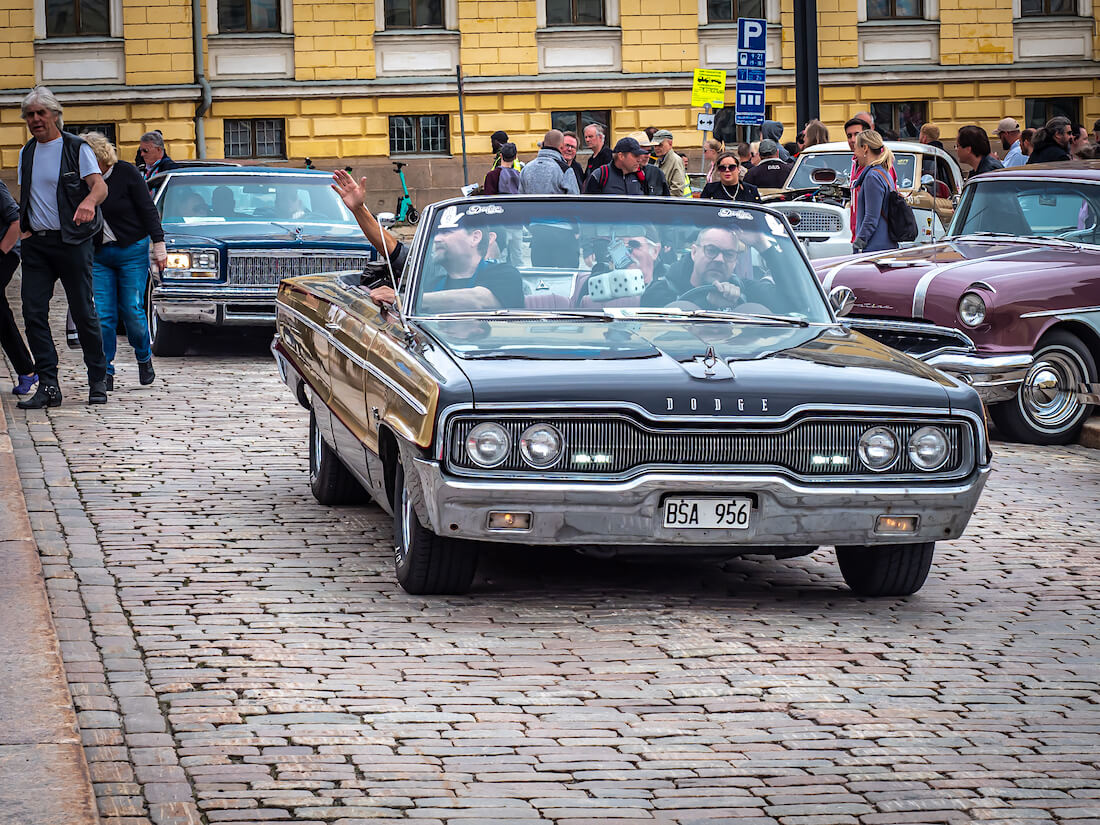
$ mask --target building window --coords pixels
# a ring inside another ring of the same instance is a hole
[[[610,110],[585,110],[583,111],[555,111],[551,113],[551,128],[559,130],[563,132],[570,131],[578,135],[581,142],[581,148],[584,149],[583,136],[583,129],[592,124],[597,124],[603,127],[606,139],[610,144]]]
[[[449,115],[417,115],[413,116],[389,116],[389,138],[390,154],[449,154]]]
[[[1025,128],[1041,128],[1053,117],[1060,116],[1068,118],[1072,124],[1080,123],[1081,102],[1080,98],[1026,98],[1025,103]]]
[[[762,19],[766,17],[764,0],[707,0],[707,19],[709,23],[735,22],[739,17],[755,18]]]
[[[1020,12],[1022,17],[1058,15],[1056,16],[1076,16],[1078,12],[1078,0],[1021,0]]]
[[[384,8],[385,12],[385,29],[430,28],[443,28],[443,0],[385,0]]]
[[[876,125],[876,129],[888,139],[918,139],[921,126],[927,121],[927,103],[923,101],[913,102],[871,103],[871,113]]]
[[[923,4],[922,0],[867,0],[867,20],[894,19],[922,19],[924,14]]]
[[[282,159],[286,158],[285,139],[285,121],[281,119],[226,119],[224,123],[225,158],[273,158]]]
[[[46,29],[47,37],[84,36],[107,36],[110,30],[109,11],[109,0],[45,0]]]
[[[116,125],[113,123],[74,123],[65,121],[65,130],[73,134],[79,135],[88,132],[98,132],[102,134],[112,143],[117,144],[116,131]]]
[[[238,32],[280,32],[280,0],[218,0],[218,30],[223,33]]]
[[[605,25],[605,20],[603,0],[546,0],[546,26]]]

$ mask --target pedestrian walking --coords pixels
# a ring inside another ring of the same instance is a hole
[[[978,126],[968,125],[959,129],[957,137],[956,150],[959,161],[972,167],[968,178],[994,170],[1003,168],[1003,163],[993,156],[989,140],[985,130]]]
[[[629,136],[620,139],[616,144],[611,155],[612,159],[610,163],[597,168],[586,178],[584,190],[585,194],[611,194],[644,195],[648,194],[645,184],[644,160],[649,154],[649,149],[643,148],[635,138]]]
[[[897,244],[889,239],[886,196],[891,191],[896,191],[895,179],[888,173],[893,164],[892,152],[884,145],[881,134],[869,129],[857,134],[854,154],[860,170],[853,185],[852,196],[856,209],[856,231],[853,237],[853,248],[855,252],[869,252],[897,248]]]
[[[508,142],[502,145],[497,157],[500,162],[487,173],[481,190],[485,195],[508,194],[516,194],[520,192],[520,173],[514,166],[518,154],[516,144]]]
[[[1045,126],[1036,131],[1033,141],[1033,150],[1028,159],[1028,164],[1051,162],[1058,162],[1070,160],[1068,147],[1073,135],[1071,123],[1067,117],[1057,116],[1048,121]]]
[[[678,153],[673,150],[673,135],[669,130],[660,129],[654,133],[651,139],[653,143],[653,152],[657,157],[659,166],[667,182],[671,195],[675,197],[690,197],[690,188],[688,184],[684,162]]]
[[[606,131],[604,125],[597,123],[591,123],[584,127],[582,132],[586,145],[592,152],[587,162],[584,172],[585,182],[595,169],[612,163],[612,151],[606,144]]]
[[[13,393],[21,396],[29,394],[37,382],[33,360],[20,332],[6,297],[6,289],[19,265],[20,260],[17,250],[21,233],[18,205],[4,183],[0,180],[0,344],[17,374]]]
[[[706,185],[702,192],[701,197],[705,199],[760,203],[761,199],[757,187],[749,183],[741,182],[740,177],[740,166],[737,155],[732,152],[723,152],[718,156],[715,166],[719,179]]]
[[[152,243],[152,259],[161,271],[166,266],[167,256],[159,214],[153,203],[148,187],[136,167],[118,159],[116,147],[101,133],[91,132],[82,136],[94,153],[108,189],[107,198],[102,202],[103,230],[97,241],[93,264],[93,284],[96,307],[101,329],[107,373],[106,380],[108,393],[114,390],[114,360],[117,348],[117,325],[121,318],[129,342],[134,351],[141,385],[151,384],[155,380],[148,321],[143,307],[149,271],[150,247]]]
[[[1011,117],[1005,117],[997,125],[995,132],[1001,142],[1005,155],[1001,161],[1004,168],[1026,165],[1027,159],[1022,150],[1021,141],[1021,129],[1019,123]]]
[[[560,151],[563,135],[560,130],[552,129],[545,134],[536,158],[526,164],[520,175],[520,191],[524,194],[579,194],[576,178]]]
[[[101,331],[92,296],[92,265],[95,236],[102,230],[101,204],[108,192],[93,151],[81,137],[62,131],[63,109],[52,92],[42,86],[34,88],[23,100],[21,110],[32,137],[20,152],[18,172],[20,185],[20,224],[24,237],[22,244],[22,296],[25,330],[40,382],[34,397],[19,402],[17,406],[28,410],[61,405],[62,399],[57,370],[57,354],[49,326],[49,304],[57,279],[61,281],[76,323],[89,381],[88,404],[107,403],[106,368]]]

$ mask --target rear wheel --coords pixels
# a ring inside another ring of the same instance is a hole
[[[469,590],[476,570],[478,552],[476,545],[462,540],[440,537],[421,525],[415,511],[405,478],[404,467],[398,461],[395,480],[394,524],[395,568],[397,579],[404,590],[411,594],[463,594]]]
[[[324,505],[336,505],[362,503],[368,496],[357,480],[343,464],[335,453],[324,440],[317,425],[315,413],[311,409],[310,416],[309,449],[309,470],[311,491],[318,502]]]
[[[406,214],[406,219],[409,224],[415,224],[419,222],[420,214],[417,209],[410,204],[410,205]]]
[[[1033,444],[1050,445],[1074,443],[1094,407],[1078,400],[1075,395],[1078,385],[1097,381],[1097,367],[1091,353],[1079,338],[1063,330],[1056,330],[1043,337],[1034,353],[1034,363],[1028,371],[1015,399],[991,406],[990,413],[998,428],[1011,439]]]
[[[935,542],[926,542],[915,544],[889,544],[883,545],[836,547],[835,551],[842,574],[847,585],[857,595],[878,597],[883,596],[907,596],[919,591],[927,579],[934,553]]]

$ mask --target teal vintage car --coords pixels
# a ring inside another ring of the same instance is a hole
[[[154,355],[163,356],[181,355],[197,325],[274,326],[277,287],[283,278],[337,270],[360,270],[375,257],[375,249],[366,241],[354,219],[331,187],[331,173],[311,170],[228,166],[224,167],[193,167],[169,171],[150,180],[154,201],[160,213],[168,252],[168,266],[161,272],[151,269],[146,301]]]

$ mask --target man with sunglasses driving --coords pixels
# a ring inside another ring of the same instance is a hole
[[[662,307],[681,301],[704,308],[713,308],[737,306],[741,301],[741,282],[737,274],[742,255],[746,248],[735,231],[722,227],[710,227],[701,230],[689,251],[660,278],[655,279],[646,289],[641,298],[641,306]]]

